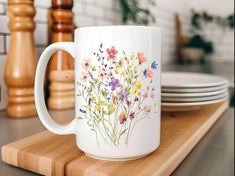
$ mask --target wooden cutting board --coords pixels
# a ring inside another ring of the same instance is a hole
[[[37,134],[17,141],[6,145],[2,147],[2,160],[7,163],[12,165],[45,175],[52,176],[61,176],[65,175],[70,176],[111,176],[148,176],[167,175],[171,174],[174,170],[211,127],[226,109],[228,106],[228,102],[212,105],[201,109],[197,111],[188,112],[166,113],[162,113],[161,126],[161,145],[155,152],[144,158],[132,161],[120,162],[112,162],[97,160],[87,156],[76,147],[75,142],[75,136],[71,135],[63,136],[59,136],[46,131]]]

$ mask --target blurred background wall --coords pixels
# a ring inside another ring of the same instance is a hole
[[[213,0],[188,0],[189,9],[190,8],[194,8],[196,10],[205,10],[211,13],[221,15],[228,15],[228,13],[233,13],[234,11],[234,1],[232,0],[215,1]]]
[[[218,1],[210,0],[157,0],[156,6],[151,8],[156,20],[156,24],[150,24],[153,25],[157,25],[163,29],[163,62],[170,62],[173,60],[175,52],[175,29],[174,14],[179,13],[182,23],[183,33],[190,34],[190,9],[200,10],[205,10],[211,13],[224,16],[234,12],[234,0],[228,0]],[[75,24],[80,27],[84,26],[103,25],[115,25],[122,24],[121,17],[120,6],[118,0],[75,0],[73,10],[75,14]],[[225,31],[209,25],[207,28],[208,37],[215,43],[215,48],[216,52],[214,53],[213,60],[218,62],[225,61],[233,61],[234,45],[234,30]],[[36,45],[39,55],[43,50],[47,44],[47,12],[51,5],[51,0],[35,0],[35,4],[37,12],[35,18],[36,24],[35,37]],[[6,15],[6,0],[0,0],[0,56],[2,61],[5,56],[7,51],[10,38],[7,26],[8,17]],[[210,29],[213,28],[213,31]]]
[[[206,33],[207,38],[212,41],[214,45],[215,51],[210,57],[210,59],[216,62],[226,62],[230,63],[230,62],[234,63],[234,30],[224,30],[213,25],[207,25],[206,24],[204,33]],[[189,9],[194,9],[198,11],[207,11],[208,13],[218,15],[223,17],[228,15],[234,13],[234,0],[225,0],[221,1],[207,0],[189,0]]]
[[[156,22],[149,25],[162,27],[163,37],[163,49],[162,60],[165,66],[166,65],[175,61],[176,55],[176,46],[175,27],[174,14],[178,12],[182,25],[182,32],[186,35],[191,35],[191,15],[190,10],[193,9],[200,11],[205,10],[209,13],[222,16],[225,16],[234,12],[234,0],[228,0],[219,1],[209,0],[156,0],[156,5],[150,7],[151,10],[155,18]],[[122,24],[121,13],[119,2],[119,0],[74,0],[74,6],[73,10],[75,17],[74,21],[77,27],[104,25],[117,25]],[[206,36],[209,39],[214,43],[215,52],[211,55],[207,57],[213,62],[219,62],[234,63],[234,30],[222,29],[212,25],[205,24],[202,31]],[[36,9],[36,13],[35,20],[36,24],[35,37],[36,48],[39,56],[48,44],[47,27],[48,29],[47,20],[48,10],[51,5],[51,0],[35,0],[34,2]],[[6,96],[3,80],[4,65],[9,44],[10,38],[9,31],[7,27],[8,18],[6,14],[6,8],[7,0],[0,0],[0,79],[2,99],[6,99],[2,96]],[[142,0],[142,4],[146,6],[150,6],[147,2],[147,0]]]

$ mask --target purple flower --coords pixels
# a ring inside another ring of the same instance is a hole
[[[132,121],[135,117],[135,112],[131,112],[130,114],[130,118]]]
[[[101,82],[99,82],[97,88],[98,86],[98,90],[100,90],[101,84]]]
[[[95,84],[91,81],[89,81],[92,86]]]
[[[114,91],[116,88],[120,86],[119,80],[114,78],[115,77],[112,77],[110,83],[109,81],[109,86],[110,86],[112,91]]]
[[[120,122],[120,124],[124,124],[126,122],[127,118],[125,117],[123,117]]]
[[[123,114],[121,115],[119,121],[120,119],[120,124],[124,124],[127,120],[127,118],[125,114]]]
[[[124,124],[127,120],[127,115],[126,111],[124,111],[120,114],[119,118],[120,124]]]
[[[120,100],[123,101],[127,99],[128,93],[123,90],[120,92]]]
[[[93,75],[89,70],[88,73],[91,78],[92,79],[93,79]]]

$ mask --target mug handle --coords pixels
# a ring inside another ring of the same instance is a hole
[[[38,114],[39,117],[44,126],[50,131],[56,134],[62,135],[71,134],[75,134],[75,119],[74,119],[67,125],[61,125],[55,122],[50,115],[46,107],[45,101],[44,98],[44,79],[45,75],[46,67],[49,61],[49,60],[54,53],[59,50],[63,50],[67,52],[74,58],[75,58],[75,43],[73,42],[58,42],[50,45],[45,49],[41,55],[37,66],[35,80],[34,92],[35,98],[35,103]]]

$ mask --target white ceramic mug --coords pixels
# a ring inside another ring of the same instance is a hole
[[[60,42],[52,44],[45,49],[39,60],[36,73],[35,86],[35,98],[37,111],[40,119],[47,129],[56,134],[64,135],[69,134],[75,134],[77,146],[88,155],[97,158],[109,160],[127,160],[134,159],[148,155],[156,149],[160,143],[160,102],[161,95],[160,78],[161,52],[161,32],[160,28],[139,26],[108,26],[106,27],[90,27],[80,28],[75,30],[75,42]],[[52,119],[47,110],[44,99],[43,88],[44,77],[47,64],[52,54],[58,50],[65,50],[75,58],[75,111],[76,117],[69,125],[61,125],[57,123]]]

